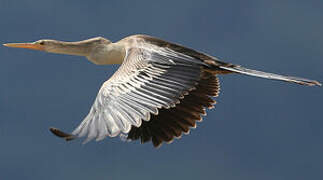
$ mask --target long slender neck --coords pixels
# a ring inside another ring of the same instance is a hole
[[[108,64],[121,64],[126,54],[126,52],[123,44],[118,43],[112,43],[106,39],[98,38],[91,39],[75,42],[69,42],[57,41],[53,40],[50,45],[45,48],[45,51],[52,53],[64,54],[81,56],[85,56],[87,59],[95,64],[101,65]]]
[[[91,52],[92,48],[91,43],[84,41],[72,42],[68,42],[58,41],[50,47],[45,50],[48,52],[53,53],[64,54],[82,56],[88,56]]]

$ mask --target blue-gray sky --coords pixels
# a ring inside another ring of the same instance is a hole
[[[221,95],[217,98],[218,104],[191,134],[162,147],[156,151],[151,144],[128,143],[122,142],[118,138],[107,139],[98,143],[92,142],[82,146],[79,141],[67,143],[55,137],[48,131],[49,127],[54,126],[70,131],[78,125],[87,113],[101,85],[115,70],[118,66],[95,66],[82,57],[60,55],[19,49],[0,47],[0,115],[0,179],[20,180],[89,179],[155,179],[219,179],[223,180],[244,179],[248,180],[323,179],[323,123],[322,112],[323,88],[309,87],[237,75],[229,75],[221,77]],[[115,41],[132,34],[142,33],[155,36],[191,47],[221,58],[228,62],[239,64],[266,71],[300,76],[323,81],[323,10],[323,1],[311,0],[304,1],[286,0],[243,0],[203,1],[185,0],[136,1],[114,0],[109,1],[13,0],[0,0],[1,43],[31,41],[47,38],[71,41],[81,40],[97,36],[102,36]]]

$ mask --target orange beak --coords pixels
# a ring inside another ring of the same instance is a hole
[[[45,50],[43,46],[38,44],[32,43],[6,43],[8,44],[3,44],[4,46],[16,48],[23,48],[37,50],[41,50],[41,51]]]

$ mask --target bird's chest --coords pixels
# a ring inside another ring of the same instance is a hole
[[[120,64],[123,62],[124,54],[116,49],[112,48],[99,48],[101,49],[94,50],[87,58],[92,62],[95,64],[99,65],[114,64]]]

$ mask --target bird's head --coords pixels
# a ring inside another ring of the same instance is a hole
[[[16,48],[22,48],[35,50],[44,51],[52,53],[67,54],[74,55],[87,56],[93,49],[106,46],[110,44],[112,42],[102,37],[95,37],[97,38],[93,38],[81,41],[71,42],[57,41],[59,40],[42,39],[34,42],[22,43],[11,43],[3,44],[4,46]]]
[[[4,46],[16,48],[23,48],[35,50],[45,51],[45,43],[48,44],[49,44],[50,41],[54,41],[52,40],[41,40],[37,41],[29,43],[9,43],[3,44]]]

